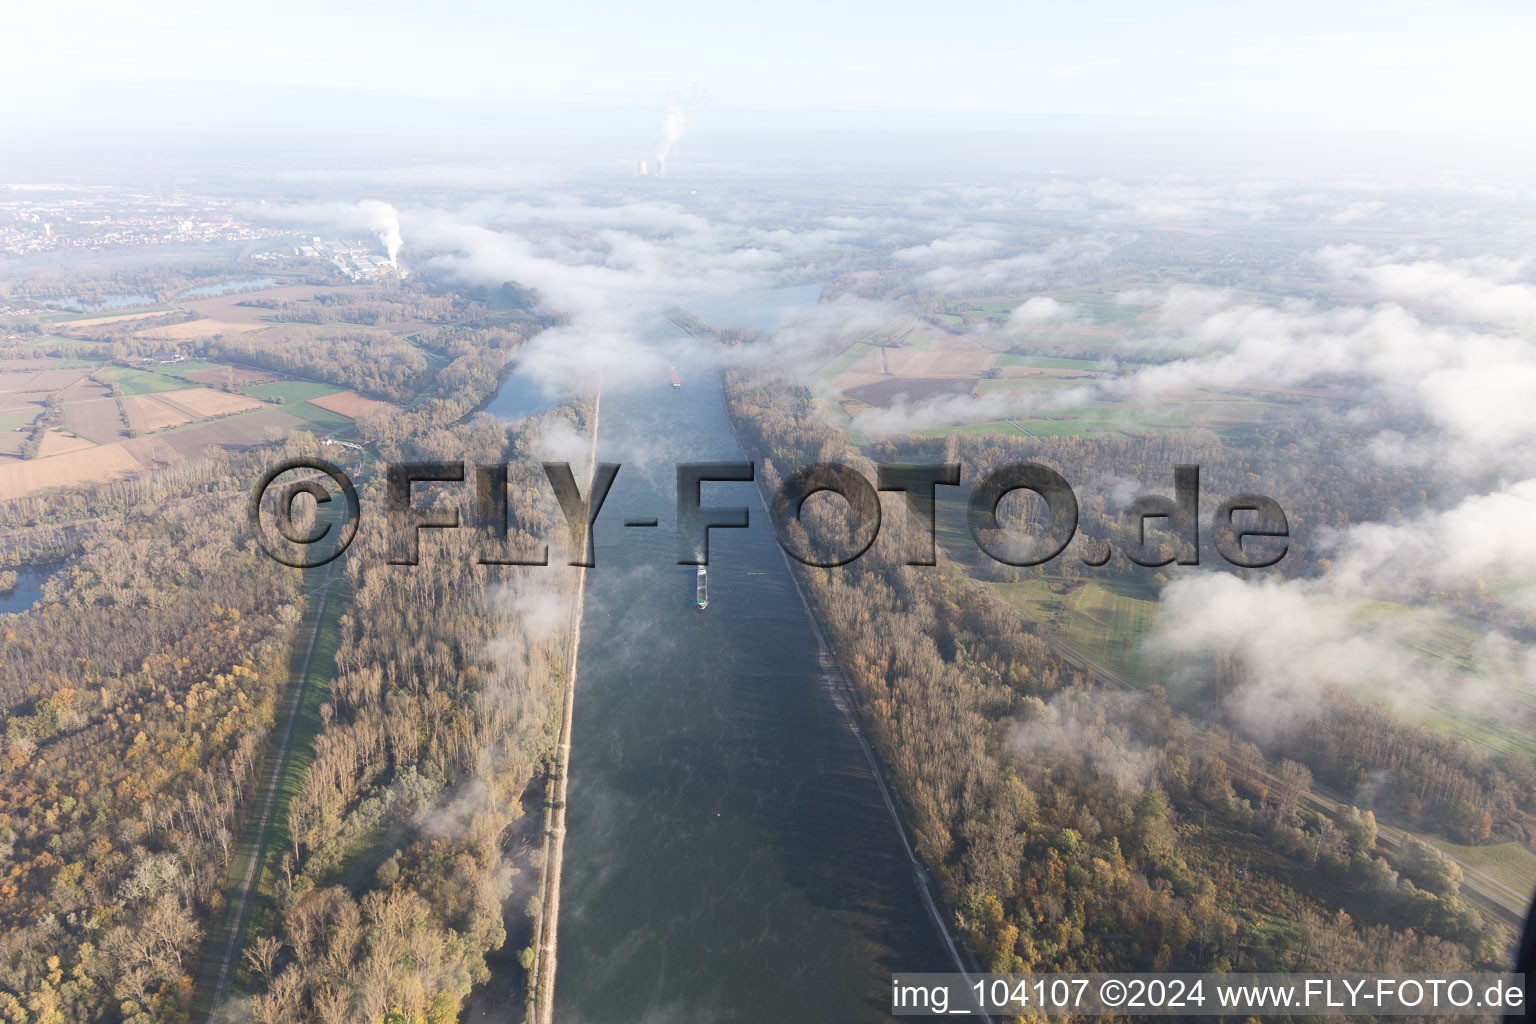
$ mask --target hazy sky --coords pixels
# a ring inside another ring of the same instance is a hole
[[[7,58],[0,66],[0,131],[14,130],[11,160],[0,151],[0,173],[76,147],[88,168],[138,142],[150,156],[167,152],[149,139],[179,132],[182,145],[258,125],[328,139],[350,131],[359,149],[391,134],[446,132],[455,118],[468,118],[469,135],[520,146],[531,162],[559,157],[533,134],[546,126],[587,146],[580,160],[628,159],[643,148],[668,97],[693,96],[689,116],[699,126],[714,118],[718,132],[697,132],[698,156],[714,140],[718,159],[740,158],[763,139],[817,131],[833,141],[870,126],[896,142],[954,128],[1021,136],[1032,129],[1144,133],[1178,162],[1177,131],[1247,133],[1247,143],[1217,136],[1219,152],[1332,153],[1334,143],[1285,148],[1275,135],[1330,131],[1369,156],[1376,144],[1346,133],[1456,134],[1518,169],[1536,146],[1535,4],[1295,3],[959,3],[685,0],[661,3],[515,4],[478,0],[412,5],[389,0],[329,4],[295,0],[220,6],[201,0],[58,0],[44,4],[8,0],[4,12]],[[1454,164],[1463,147],[1443,144],[1404,148]],[[114,128],[123,140],[116,150],[100,148]],[[1031,123],[1000,116],[1061,118]],[[801,149],[826,152],[825,140]]]
[[[957,3],[674,0],[662,3],[510,4],[477,0],[414,5],[382,0],[330,4],[286,1],[220,6],[197,0],[12,2],[6,3],[7,56],[0,73],[11,108],[43,81],[53,96],[89,103],[105,72],[125,86],[156,77],[252,88],[268,85],[326,86],[395,95],[530,101],[635,101],[701,86],[719,106],[751,109],[958,110],[1172,117],[1196,121],[1254,118],[1284,126],[1490,128],[1530,131],[1536,8],[1533,4],[1294,3]]]

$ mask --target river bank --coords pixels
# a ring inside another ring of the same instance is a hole
[[[471,1019],[481,1024],[636,1022],[861,1024],[889,1020],[889,981],[893,971],[954,972],[954,958],[939,933],[874,766],[848,719],[851,712],[768,527],[766,509],[752,485],[706,483],[705,506],[750,506],[750,527],[710,531],[708,610],[696,607],[694,566],[677,564],[675,466],[689,461],[740,461],[714,365],[688,360],[689,339],[665,322],[647,340],[660,351],[678,351],[679,388],[664,374],[604,395],[596,458],[622,465],[595,532],[595,566],[581,574],[579,650],[572,651],[583,698],[563,706],[558,746],[565,765],[546,795],[547,888],[519,895],[541,909],[538,934],[530,940],[540,990],[523,1002],[525,969],[506,953],[489,960],[491,979],[477,987]]]
[[[705,506],[751,506],[749,528],[710,531],[708,610],[696,608],[693,565],[679,565],[675,526],[678,462],[739,460],[713,367],[679,361],[680,389],[666,378],[604,397],[601,459],[622,464],[596,534],[596,566],[588,572],[580,659],[582,698],[574,707],[574,732],[583,738],[570,752],[567,836],[562,871],[555,1020],[598,1024],[605,1021],[870,1022],[888,1020],[890,975],[895,970],[953,971],[868,760],[835,701],[817,644],[752,485],[705,484]],[[629,520],[655,522],[655,529],[624,527]]]
[[[800,602],[807,621],[814,634],[830,698],[841,712],[864,754],[903,847],[925,906],[951,957],[955,970],[970,982],[970,974],[983,972],[973,952],[955,936],[948,923],[954,916],[942,894],[938,893],[930,871],[917,856],[909,833],[887,781],[885,768],[865,735],[859,697],[852,680],[841,666],[817,617],[816,610],[788,554],[781,546],[780,555]],[[726,413],[733,437],[740,448],[746,452],[735,417],[731,415],[727,387],[723,372],[720,376],[722,392],[726,393]],[[764,508],[771,507],[772,497],[761,474],[755,474],[755,484]],[[980,1018],[991,1024],[992,1018],[984,1014]]]
[[[562,870],[566,829],[565,820],[574,714],[574,698],[578,675],[587,568],[579,567],[571,617],[571,651],[562,699],[562,715],[552,787],[546,797],[545,845],[542,904],[530,988],[533,1006],[532,1019],[540,1024],[553,1022]],[[600,428],[601,386],[593,400],[592,445],[586,492],[590,494],[591,484],[597,463],[597,447]]]

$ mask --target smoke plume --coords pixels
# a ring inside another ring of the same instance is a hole
[[[674,100],[669,100],[661,124],[661,137],[656,156],[658,177],[665,177],[667,172],[667,161],[673,149],[686,132],[687,120],[682,104]]]
[[[707,95],[701,88],[695,88],[685,96],[668,98],[659,128],[659,139],[654,156],[656,177],[666,177],[668,161],[677,144],[687,132],[687,115],[684,103],[699,103],[707,99]],[[645,176],[650,173],[648,160],[640,159],[637,168],[637,176]]]
[[[390,265],[398,270],[398,255],[402,242],[398,211],[390,204],[376,200],[363,200],[357,204],[367,217],[369,230],[376,232],[380,241],[385,246]]]

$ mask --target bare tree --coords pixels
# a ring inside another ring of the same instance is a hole
[[[278,954],[282,947],[282,942],[275,936],[267,935],[256,939],[244,952],[244,956],[252,971],[261,977],[262,981],[267,984],[271,983],[273,965]]]

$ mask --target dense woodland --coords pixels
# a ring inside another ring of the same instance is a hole
[[[286,684],[288,648],[303,606],[295,576],[247,545],[235,545],[246,495],[228,491],[138,508],[83,539],[80,553],[64,576],[49,583],[41,607],[0,623],[0,705],[5,721],[5,756],[0,768],[0,1019],[12,1022],[182,1021],[201,939],[221,904],[220,889],[241,813],[251,793],[277,698]]]
[[[1399,522],[1407,512],[1432,504],[1437,482],[1422,469],[1372,464],[1370,474],[1340,468],[1341,454],[1366,443],[1369,433],[1324,409],[1297,410],[1264,425],[1240,444],[1203,430],[1029,438],[999,434],[975,436],[956,433],[942,439],[909,436],[876,442],[871,453],[880,462],[960,462],[964,468],[962,483],[968,486],[1004,464],[1040,461],[1062,474],[1072,486],[1080,507],[1079,532],[1089,538],[1112,541],[1117,552],[1130,547],[1124,511],[1131,500],[1144,494],[1173,496],[1175,467],[1182,464],[1200,467],[1202,563],[1224,565],[1211,547],[1211,517],[1224,497],[1252,491],[1274,498],[1284,510],[1290,527],[1287,555],[1269,571],[1293,576],[1315,573],[1323,556],[1309,545],[1328,529],[1366,521]],[[1127,576],[1157,576],[1120,554],[1101,569],[1086,569],[1073,558],[1061,558],[1040,569],[996,568],[998,575],[1014,578],[1041,573]],[[1161,536],[1162,523],[1154,519],[1150,533]],[[974,564],[991,563],[978,551]],[[1149,540],[1146,552],[1153,555],[1157,542]],[[1446,495],[1461,492],[1447,486]]]
[[[0,1019],[8,1022],[187,1021],[200,961],[223,954],[204,944],[225,913],[226,873],[253,806],[276,715],[292,695],[295,644],[306,609],[297,571],[280,567],[251,545],[243,518],[253,480],[280,456],[314,451],[314,437],[300,431],[278,443],[179,464],[140,478],[0,504],[0,564],[70,556],[38,607],[0,626],[0,704],[6,728],[0,779]],[[254,917],[237,971],[235,1013],[259,1021],[452,1020],[471,984],[485,975],[484,952],[502,944],[509,893],[537,886],[537,871],[508,861],[504,837],[553,748],[560,686],[568,656],[565,626],[523,622],[536,579],[542,603],[557,607],[572,596],[555,573],[516,581],[478,564],[482,541],[470,529],[427,541],[420,566],[387,565],[382,531],[363,531],[342,563],[353,602],[339,621],[339,648],[309,766],[277,829],[285,838],[252,898]],[[422,287],[333,305],[338,323],[417,320],[410,342],[374,330],[321,351],[299,340],[250,357],[324,367],[328,380],[410,402],[409,408],[366,414],[357,432],[385,462],[429,458],[511,463],[510,545],[526,544],[554,520],[529,440],[473,413],[496,389],[510,350],[547,321]],[[382,506],[381,479],[363,477],[364,502]],[[126,358],[148,343],[114,339],[114,352]]]
[[[430,396],[438,400],[434,414],[445,422],[464,416],[493,392],[510,352],[527,337],[553,321],[520,311],[500,312],[421,282],[414,285],[318,293],[312,302],[277,302],[281,320],[299,319],[254,333],[221,335],[198,345],[204,356],[343,385],[400,405]],[[406,324],[407,334],[364,329],[375,324]],[[246,305],[270,301],[254,298],[245,300]]]
[[[429,379],[429,363],[424,353],[400,338],[372,331],[284,325],[253,333],[229,333],[199,344],[196,349],[201,355],[348,386],[388,401],[405,402],[415,396]]]
[[[240,301],[239,305],[271,310],[276,313],[276,319],[285,322],[315,324],[347,323],[373,326],[406,322],[449,322],[460,310],[452,295],[429,296],[417,291],[407,291],[399,287],[316,292],[311,299],[300,301],[273,299],[257,295]]]
[[[1351,448],[1351,428],[1331,421],[1325,429],[1307,430],[1308,416],[1267,428],[1244,445],[1205,436],[1164,435],[1046,438],[986,437],[908,438],[876,444],[874,457],[881,462],[960,462],[967,484],[1010,462],[1037,461],[1052,467],[1072,481],[1080,506],[1079,532],[1125,551],[1133,540],[1119,502],[1144,493],[1173,495],[1173,467],[1180,463],[1201,466],[1201,562],[1217,558],[1210,548],[1210,515],[1224,496],[1243,491],[1265,492],[1280,501],[1290,523],[1289,552],[1269,573],[1311,575],[1327,569],[1329,560],[1309,548],[1310,539],[1353,522],[1402,520],[1405,512],[1431,501],[1436,482],[1422,470],[1374,466],[1371,476],[1338,468],[1339,453]],[[1536,765],[1517,754],[1494,754],[1463,738],[1404,722],[1392,710],[1335,692],[1323,697],[1327,712],[1305,727],[1268,740],[1268,754],[1302,761],[1332,789],[1354,798],[1370,787],[1375,806],[1392,809],[1395,816],[1464,843],[1530,839],[1536,830]],[[1119,554],[1101,568],[1086,568],[1069,552],[1043,567],[1015,568],[994,561],[970,543],[964,550],[977,574],[994,579],[1016,579],[1039,575],[1115,577],[1161,585],[1177,570],[1141,567]],[[1220,710],[1225,694],[1242,683],[1240,665],[1215,657],[1195,667],[1196,688],[1180,693],[1185,702]],[[1476,616],[1492,615],[1486,595],[1472,592],[1434,594],[1437,601]]]
[[[259,924],[247,960],[260,988],[250,1012],[262,1024],[301,1021],[329,1024],[359,1020],[452,1021],[472,984],[487,977],[483,954],[504,940],[503,908],[515,882],[501,845],[503,833],[522,813],[521,796],[552,755],[558,727],[559,694],[569,655],[566,629],[534,628],[518,614],[535,586],[541,602],[556,608],[573,598],[574,577],[529,574],[487,590],[480,539],[465,529],[425,541],[418,566],[388,565],[383,533],[362,533],[345,559],[354,600],[344,625],[323,733],[290,811],[289,836],[273,906]],[[472,462],[510,462],[513,474],[538,470],[526,438],[482,416],[451,434],[457,453]],[[526,547],[552,524],[552,505],[530,479],[514,478],[509,495],[510,545]],[[396,438],[386,460],[419,451],[408,436]],[[365,493],[364,501],[382,502],[382,493]]]
[[[1426,846],[1389,857],[1377,843],[1374,818],[1352,809],[1334,821],[1303,805],[1312,773],[1297,760],[1273,759],[1211,724],[1191,721],[1172,708],[1159,686],[1141,694],[1107,690],[1068,668],[1009,606],[947,562],[931,568],[905,566],[899,545],[880,542],[859,560],[836,569],[802,569],[815,609],[859,695],[864,726],[897,784],[917,849],[938,877],[964,936],[985,969],[999,971],[1129,970],[1447,970],[1499,959],[1504,938],[1461,898],[1457,867]],[[730,379],[727,400],[745,445],[762,463],[768,488],[797,466],[839,460],[873,477],[872,468],[816,410],[808,392]],[[849,529],[845,504],[830,498],[806,504],[806,535],[835,538]]]

